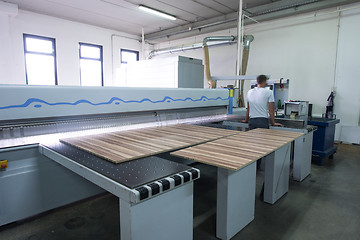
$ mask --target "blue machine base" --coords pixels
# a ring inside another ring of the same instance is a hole
[[[331,158],[333,154],[337,151],[337,147],[335,146],[332,147],[323,151],[313,150],[312,152],[313,158],[314,156],[317,160],[318,165],[322,165],[322,162],[324,158],[329,157]]]

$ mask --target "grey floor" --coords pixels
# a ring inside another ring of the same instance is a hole
[[[286,239],[329,240],[333,239],[360,240],[360,146],[339,144],[337,152],[331,160],[326,159],[321,167],[312,163],[312,174],[300,183],[290,180],[289,192],[274,205],[266,204],[260,200],[260,192],[263,180],[263,172],[257,172],[257,191],[255,213],[255,219],[232,239],[258,240],[256,239],[277,240]],[[7,240],[20,239],[35,240],[102,239],[106,240],[119,239],[119,218],[118,199],[110,194],[102,195],[47,212],[29,219],[0,227],[0,240]],[[216,168],[198,164],[195,166],[203,170],[200,180],[196,181],[194,192],[194,240],[216,239],[215,234],[216,178]]]

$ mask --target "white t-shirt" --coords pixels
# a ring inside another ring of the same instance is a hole
[[[249,114],[249,118],[257,118],[261,117],[263,118],[267,118],[270,116],[268,115],[269,109],[269,102],[274,102],[274,96],[272,91],[268,89],[255,87],[247,92],[247,101],[249,104],[250,109]]]

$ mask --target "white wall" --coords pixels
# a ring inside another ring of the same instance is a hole
[[[336,127],[336,139],[348,142],[360,143],[359,123],[360,99],[360,88],[359,84],[360,68],[358,57],[360,53],[360,33],[357,29],[360,24],[360,3],[342,7],[355,9],[343,11],[340,15],[331,8],[323,11],[247,26],[244,34],[252,34],[255,38],[251,46],[247,74],[256,75],[261,73],[270,74],[272,79],[278,79],[282,77],[290,79],[289,99],[310,101],[313,105],[313,115],[319,116],[326,111],[327,98],[332,90],[336,89],[335,106],[334,111],[341,122]],[[211,75],[231,75],[235,74],[236,56],[236,45],[210,48]],[[201,42],[205,36],[225,36],[236,35],[236,28],[196,37],[155,45],[155,49],[196,43]],[[201,49],[177,53],[179,55],[203,59],[203,53]],[[230,83],[222,83],[222,87]],[[339,43],[337,40],[339,35]]]
[[[141,43],[138,41],[139,37],[116,31],[61,19],[26,11],[19,10],[19,13],[15,16],[8,16],[0,13],[0,25],[1,29],[0,34],[0,84],[26,84],[24,60],[23,39],[23,33],[55,38],[56,44],[58,83],[60,85],[80,85],[79,54],[79,42],[95,44],[103,46],[103,59],[104,81],[104,86],[111,86],[116,85],[116,69],[120,67],[120,49],[122,48],[141,51]]]
[[[326,100],[331,91],[333,86],[335,65],[337,30],[337,23],[336,14],[328,15],[324,18],[318,17],[309,19],[299,20],[290,23],[280,22],[275,25],[266,24],[266,26],[256,27],[247,31],[248,34],[254,34],[255,40],[251,47],[251,52],[249,60],[248,74],[255,74],[259,72],[270,74],[272,78],[278,79],[282,77],[290,79],[289,98],[293,100],[309,100],[313,105],[313,114],[320,114],[325,112],[325,108]]]
[[[343,141],[360,144],[360,66],[360,62],[359,58],[360,54],[360,33],[359,29],[360,21],[360,9],[354,9],[341,13],[337,62],[335,88],[336,92],[335,103],[335,112],[340,120],[340,128],[337,128],[336,134],[337,138]]]

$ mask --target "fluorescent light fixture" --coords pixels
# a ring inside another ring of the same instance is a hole
[[[160,11],[143,5],[139,5],[139,9],[144,11],[158,16],[161,17],[171,20],[176,20],[176,17],[175,17],[171,15]]]

